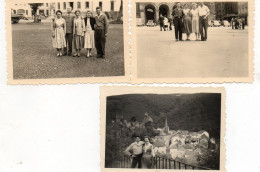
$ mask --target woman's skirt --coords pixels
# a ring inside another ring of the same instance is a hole
[[[94,35],[94,31],[92,30],[90,30],[85,33],[84,41],[85,39],[84,44],[84,48],[91,49],[95,47]]]
[[[192,33],[199,33],[199,19],[197,18],[193,18],[192,21]]]
[[[66,43],[64,29],[61,27],[57,28],[55,28],[54,33],[55,37],[53,39],[53,47],[58,49],[62,49],[62,48],[66,47]]]
[[[74,38],[74,48],[77,50],[79,50],[83,48],[84,46],[84,38],[80,35],[75,35]]]
[[[141,162],[142,166],[142,168],[147,169],[152,169],[153,167],[153,156],[148,154],[143,154]]]
[[[185,19],[184,17],[184,27],[186,34],[188,34],[192,33],[192,27],[191,18],[190,17],[186,17]]]

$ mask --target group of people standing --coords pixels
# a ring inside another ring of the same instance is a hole
[[[232,18],[231,21],[231,23],[232,29],[245,29],[245,27],[246,23],[245,18],[241,18],[237,17],[236,18]]]
[[[131,168],[139,168],[148,169],[152,169],[154,165],[154,159],[155,155],[153,146],[150,141],[150,138],[147,136],[144,137],[144,141],[141,141],[140,136],[135,136],[135,142],[132,143],[124,152],[132,158]]]
[[[174,25],[175,31],[175,37],[176,41],[183,41],[182,36],[183,33],[186,33],[187,37],[186,41],[190,41],[190,33],[194,33],[196,37],[196,40],[206,41],[207,39],[208,21],[208,17],[210,13],[210,11],[208,7],[202,2],[200,2],[199,7],[196,3],[192,3],[192,7],[191,10],[188,6],[188,4],[184,4],[183,8],[182,8],[180,3],[178,2],[172,13],[172,20]],[[163,18],[162,14],[159,18],[160,25],[164,23],[163,22],[166,17]]]
[[[75,57],[80,57],[81,50],[84,48],[87,50],[87,57],[91,57],[92,53],[91,52],[94,47],[97,51],[97,58],[105,58],[105,48],[108,26],[108,20],[105,14],[102,14],[100,7],[97,7],[96,10],[97,16],[93,17],[92,12],[87,10],[86,17],[83,18],[80,11],[78,10],[75,11],[75,15],[72,14],[72,9],[70,6],[67,10],[67,14],[63,16],[60,10],[56,11],[56,16],[53,20],[53,47],[57,49],[57,56],[64,56],[69,55],[69,56],[73,55]],[[73,46],[75,50],[75,54],[72,54],[72,50]]]

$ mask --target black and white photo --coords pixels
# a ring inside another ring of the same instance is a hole
[[[223,140],[224,124],[225,119],[223,110],[225,95],[223,89],[199,89],[185,88],[181,89],[163,88],[149,88],[145,87],[139,88],[133,87],[112,87],[114,88],[104,87],[101,91],[101,98],[104,102],[101,105],[101,131],[102,143],[101,152],[102,150],[101,158],[104,162],[101,166],[104,170],[128,168],[131,169],[168,169],[207,170],[217,170],[222,171],[225,157],[223,150],[224,146]]]
[[[128,76],[128,44],[124,42],[127,41],[127,30],[124,26],[123,18],[128,16],[127,10],[124,12],[124,0],[80,1],[44,1],[41,3],[34,1],[12,0],[7,3],[7,26],[9,26],[7,31],[8,49],[8,67],[9,83],[59,83],[82,82],[102,82],[127,80]],[[70,79],[66,81],[65,78]]]
[[[137,83],[142,83],[165,82],[169,83],[174,82],[221,82],[253,82],[253,27],[254,23],[253,16],[253,6],[254,2],[250,1],[193,1],[135,0],[132,3],[132,25],[133,53],[135,58],[133,60],[133,81]]]

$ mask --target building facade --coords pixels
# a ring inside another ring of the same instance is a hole
[[[157,23],[158,23],[159,15],[161,14],[169,17],[172,13],[173,10],[176,6],[176,2],[137,2],[136,5],[136,17],[139,23],[145,24],[148,20],[152,20]],[[209,7],[210,11],[209,20],[214,20],[216,16],[215,9],[215,3],[205,3],[205,5]],[[191,9],[191,2],[187,2],[187,3]],[[181,3],[182,7],[184,4],[185,3]]]
[[[37,15],[52,16],[54,16],[56,11],[61,10],[65,15],[68,7],[72,7],[73,11],[78,10],[82,11],[83,16],[88,10],[93,11],[93,12],[95,16],[95,13],[96,7],[100,6],[101,7],[103,12],[110,13],[108,14],[112,17],[118,13],[120,8],[121,2],[121,0],[93,0],[85,1],[87,0],[70,1],[72,2],[67,1],[57,0],[58,1],[47,3],[43,3],[43,5],[39,7],[38,12],[37,10]],[[29,17],[32,17],[32,11],[29,4],[27,3],[14,3],[11,8],[14,14],[25,14]]]
[[[231,18],[239,16],[238,15],[238,2],[216,2],[216,19],[219,20],[227,20],[231,21]]]
[[[245,18],[245,21],[248,26],[248,2],[238,2],[238,16],[241,17]]]

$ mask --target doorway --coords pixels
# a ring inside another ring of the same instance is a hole
[[[156,21],[155,16],[155,7],[151,4],[149,4],[145,6],[145,14],[146,18],[146,22],[147,24],[148,20],[154,20],[152,21],[156,22],[155,19]]]
[[[160,4],[159,11],[159,17],[161,13],[162,15],[168,17],[169,15],[169,9],[168,5],[164,4],[162,4],[161,6]]]

